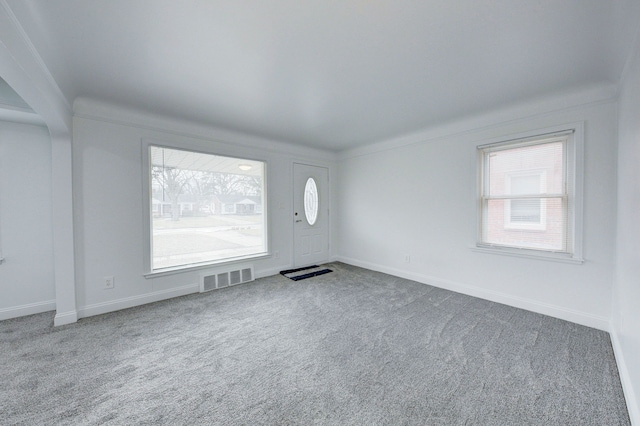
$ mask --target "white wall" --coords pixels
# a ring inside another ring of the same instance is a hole
[[[472,295],[551,315],[602,329],[608,329],[615,242],[616,163],[616,102],[607,99],[580,106],[567,107],[559,111],[542,113],[538,104],[527,107],[520,106],[479,119],[447,126],[446,131],[434,131],[412,136],[401,143],[388,142],[344,153],[339,165],[340,194],[339,258],[346,262],[386,272]],[[491,139],[578,121],[585,121],[584,264],[579,265],[483,253],[470,250],[476,242],[476,193],[477,183],[476,146]],[[475,123],[492,123],[503,122],[479,129]],[[559,100],[548,105],[567,105]],[[410,255],[410,263],[405,263],[405,255]],[[536,111],[535,116],[527,115],[527,111]]]
[[[618,191],[617,220],[617,255],[612,322],[612,334],[622,380],[630,412],[635,424],[640,424],[640,43],[636,43],[636,48],[627,69],[622,83],[619,104]]]
[[[219,154],[266,160],[268,165],[268,199],[271,251],[279,253],[279,257],[253,261],[256,277],[274,274],[292,265],[292,162],[298,159],[334,168],[334,156],[328,153],[250,137],[141,113],[81,99],[74,102],[74,194],[77,296],[79,317],[88,316],[196,291],[201,271],[186,272],[147,279],[144,275],[143,215],[142,156],[141,142],[143,138],[174,143],[184,143],[209,149]],[[115,276],[115,289],[102,289],[102,276]]]
[[[51,155],[51,143],[48,130],[44,127],[5,122],[0,122],[0,250],[6,259],[0,266],[0,320],[55,309],[55,294],[52,225]]]

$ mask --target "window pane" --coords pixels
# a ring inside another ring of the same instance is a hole
[[[518,200],[487,200],[485,209],[486,213],[483,219],[483,241],[487,243],[515,247],[553,251],[566,251],[566,211],[562,198],[546,198],[548,199]],[[513,205],[524,201],[528,202],[532,201],[537,202],[540,209],[545,215],[544,220],[532,209],[532,205],[521,204],[522,208],[516,207],[516,220],[514,220]],[[505,220],[505,203],[511,203],[511,220]],[[544,226],[540,226],[542,222]]]
[[[536,194],[541,192],[541,173],[536,173],[534,174],[528,174],[517,176],[511,176],[510,189],[509,194],[514,195],[527,195]]]
[[[541,223],[541,213],[542,199],[517,199],[515,200],[511,200],[510,220],[511,222],[528,223],[533,223],[537,224]]]
[[[552,251],[567,251],[567,229],[568,225],[567,198],[565,191],[566,174],[564,157],[566,138],[555,138],[546,142],[522,146],[516,142],[511,146],[490,147],[485,154],[484,204],[482,215],[482,242],[487,244]]]
[[[152,270],[213,262],[266,253],[266,222],[264,212],[265,188],[265,163],[257,161],[151,146],[150,150],[151,164],[151,202]]]
[[[558,194],[563,192],[564,173],[563,142],[553,142],[542,144],[506,149],[488,153],[489,185],[488,195],[497,196],[517,194],[521,195],[525,194],[534,195],[539,193]],[[544,173],[544,180],[539,178]],[[513,176],[520,173],[520,177]]]
[[[318,199],[318,192],[316,182],[311,176],[307,181],[305,186],[304,195],[304,204],[305,216],[309,225],[314,225],[316,221],[319,206]]]

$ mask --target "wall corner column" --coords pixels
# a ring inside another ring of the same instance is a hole
[[[60,326],[76,322],[78,318],[76,297],[74,236],[73,225],[72,139],[71,134],[57,135],[51,134],[52,164],[52,190],[53,206],[52,210],[53,232],[56,305],[56,314],[54,320],[54,326]]]

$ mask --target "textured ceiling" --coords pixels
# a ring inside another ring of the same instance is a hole
[[[619,80],[637,22],[627,16],[638,9],[631,0],[433,0],[427,1],[385,0],[272,0],[248,1],[206,0],[6,0],[69,102],[84,96],[278,140],[335,150],[371,143],[532,98],[606,84],[614,84]]]

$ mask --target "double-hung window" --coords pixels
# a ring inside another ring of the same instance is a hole
[[[580,239],[576,238],[577,222],[576,212],[580,211],[581,203],[576,183],[576,177],[579,153],[575,129],[560,131],[479,146],[479,214],[478,247],[510,254],[539,256],[562,259],[580,259]]]
[[[224,156],[182,149],[148,145],[147,150],[148,169],[146,179],[148,198],[147,214],[149,242],[147,254],[148,269],[150,273],[157,273],[267,255],[266,184],[266,163],[262,161]]]

